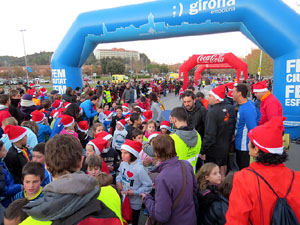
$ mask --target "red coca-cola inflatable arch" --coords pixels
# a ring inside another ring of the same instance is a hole
[[[194,74],[195,76],[195,85],[198,85],[198,80],[201,79],[201,74],[204,70],[209,69],[235,69],[232,66],[227,63],[221,63],[219,64],[201,64],[196,70]]]
[[[248,80],[248,65],[232,53],[223,53],[219,54],[208,54],[194,55],[190,57],[187,61],[183,63],[179,70],[179,79],[180,79],[182,75],[184,79],[183,86],[184,91],[187,87],[188,81],[188,72],[194,67],[199,64],[222,64],[226,63],[228,64],[237,71],[237,81],[238,79],[238,82],[242,72],[243,72],[244,78]]]

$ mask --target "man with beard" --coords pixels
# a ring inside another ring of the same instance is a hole
[[[192,91],[188,90],[183,93],[182,97],[183,101],[183,105],[186,110],[188,114],[188,121],[187,119],[188,126],[195,128],[200,135],[202,140],[203,140],[204,134],[204,129],[206,113],[206,109],[205,108],[200,102],[196,101],[196,97],[195,95]]]

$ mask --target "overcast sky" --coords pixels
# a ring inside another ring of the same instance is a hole
[[[31,54],[42,51],[55,51],[55,50],[74,21],[78,14],[88,11],[138,3],[147,2],[143,0],[62,0],[4,0],[1,2],[0,25],[1,32],[0,39],[0,56],[7,55],[20,57],[24,55],[22,37],[20,29],[27,29],[24,33],[26,49],[27,54]],[[233,32],[231,33],[186,37],[167,39],[106,44],[100,44],[97,48],[109,49],[114,47],[137,51],[147,54],[151,61],[162,63],[181,63],[193,54],[208,53],[221,53],[232,52],[238,56],[244,56],[250,52],[252,48],[257,47],[243,35],[239,32]],[[300,0],[284,0],[286,3],[299,12],[300,7],[295,3]]]

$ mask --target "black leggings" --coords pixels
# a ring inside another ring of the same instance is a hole
[[[132,208],[132,225],[138,225],[139,224],[140,210],[133,210]]]

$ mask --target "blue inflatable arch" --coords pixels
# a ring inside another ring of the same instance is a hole
[[[98,44],[105,43],[166,38],[236,31],[240,31],[256,44],[274,59],[274,93],[283,105],[284,115],[288,117],[285,124],[292,136],[300,137],[300,16],[280,0],[162,0],[151,2],[83,13],[79,15],[56,50],[52,58],[52,70],[53,88],[63,93],[67,86],[75,87],[82,86],[81,67]]]

